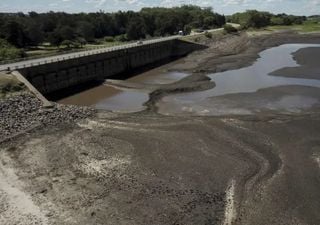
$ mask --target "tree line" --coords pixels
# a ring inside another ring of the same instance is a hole
[[[238,13],[236,13],[232,15],[227,17],[227,21],[240,24],[243,29],[246,29],[251,27],[254,28],[260,28],[265,27],[271,25],[287,25],[302,24],[306,19],[307,21],[307,17],[303,16],[298,16],[283,14],[273,14],[269,12],[266,12],[254,10],[247,10],[246,12]]]
[[[47,42],[53,45],[58,46],[63,43],[68,44],[72,42],[82,45],[88,42],[93,42],[97,39],[106,37],[116,37],[119,41],[136,40],[148,37],[172,35],[181,30],[189,32],[194,28],[199,28],[206,29],[220,27],[225,23],[225,16],[217,13],[213,12],[211,8],[201,8],[197,6],[189,5],[171,8],[144,8],[138,12],[130,11],[125,12],[121,11],[113,13],[107,13],[102,11],[93,13],[82,13],[72,14],[61,12],[38,13],[34,12],[26,13],[0,13],[0,38],[12,45],[18,48],[24,48],[30,46],[36,46],[42,43]]]

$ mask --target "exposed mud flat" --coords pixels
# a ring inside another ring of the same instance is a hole
[[[176,71],[194,73],[198,72],[207,74],[237,69],[249,66],[253,64],[259,56],[259,53],[264,50],[269,48],[291,43],[298,44],[298,43],[305,44],[319,44],[319,33],[309,34],[298,34],[294,32],[281,32],[277,33],[249,37],[245,32],[238,35],[230,35],[229,37],[218,40],[212,42],[207,49],[193,53],[188,56],[179,62],[171,66],[169,70]]]
[[[283,67],[291,66],[288,68],[300,68],[298,62],[292,55],[299,51],[310,48],[311,45],[313,49],[320,49],[320,45],[300,44],[287,44],[265,50],[259,54],[260,58],[250,66],[239,69],[210,74],[208,75],[216,84],[215,88],[205,91],[201,91],[190,93],[179,93],[175,95],[166,96],[156,103],[159,112],[166,115],[228,115],[232,114],[239,115],[262,113],[270,111],[277,113],[290,113],[299,112],[308,108],[318,108],[319,104],[319,96],[320,80],[310,79],[308,71],[309,66],[320,70],[320,67],[312,60],[303,66],[307,70],[301,70],[302,73],[308,75],[294,78],[288,77],[284,74],[284,76],[273,76],[274,71],[281,74],[286,71],[279,72]],[[306,58],[319,57],[316,53],[307,51],[304,54]]]
[[[307,48],[303,48],[292,54],[294,58],[300,66],[292,67],[288,67],[280,69],[271,73],[271,75],[280,76],[299,78],[318,79],[320,79],[319,60],[320,52],[320,48],[318,47],[311,47]]]
[[[277,86],[279,87],[266,88],[253,93],[246,93],[230,94],[221,96],[206,98],[199,101],[188,103],[184,103],[182,108],[180,104],[171,103],[167,103],[161,108],[160,112],[164,114],[181,116],[186,115],[218,116],[221,115],[261,115],[270,113],[285,114],[298,114],[306,110],[310,112],[315,111],[319,111],[320,103],[320,92],[319,88],[303,86]]]
[[[80,120],[70,117],[68,123],[64,120],[55,124],[51,123],[29,131],[0,144],[0,172],[10,167],[18,178],[13,180],[6,172],[1,172],[1,180],[11,184],[18,179],[19,185],[15,187],[27,198],[38,224],[81,225],[95,224],[175,225],[240,224],[247,225],[266,224],[297,224],[301,225],[320,224],[320,191],[319,168],[318,161],[320,141],[320,121],[318,101],[318,87],[294,86],[269,87],[256,92],[249,97],[246,93],[225,95],[223,102],[231,107],[241,107],[238,102],[254,102],[250,115],[199,116],[186,114],[166,116],[157,114],[156,103],[164,97],[178,92],[204,90],[214,87],[214,82],[204,72],[249,65],[258,57],[256,50],[249,53],[249,49],[256,49],[259,44],[263,43],[260,48],[299,40],[304,43],[320,41],[316,35],[308,36],[278,34],[251,38],[235,36],[225,40],[224,49],[220,48],[220,57],[209,53],[217,47],[214,43],[211,50],[195,53],[187,57],[189,72],[203,67],[204,71],[185,78],[174,84],[156,86],[145,106],[149,109],[141,112],[125,114],[103,111],[88,119]],[[280,104],[272,105],[277,110],[271,110],[260,101],[282,102],[290,102],[285,96],[293,94],[300,97],[289,99],[294,113],[278,113]],[[10,224],[10,218],[2,215],[9,215],[14,206],[0,204],[0,214],[3,224]],[[3,198],[10,199],[10,193],[4,184],[0,182]],[[23,220],[24,224],[34,224],[33,220]],[[23,212],[16,211],[17,218],[30,210]],[[295,112],[297,101],[300,108]],[[238,45],[245,40],[246,45]],[[301,109],[301,102],[306,104]],[[247,55],[244,61],[244,51]],[[218,64],[214,64],[216,58]]]
[[[236,118],[184,117],[163,117],[156,115],[137,115],[120,115],[101,113],[98,118],[87,120],[73,126],[58,126],[39,130],[1,147],[1,151],[8,155],[7,166],[15,168],[26,193],[31,195],[33,200],[48,216],[48,224],[208,224],[254,224],[286,224],[318,224],[319,192],[319,167],[314,160],[314,148],[320,144],[319,130],[320,126],[318,113],[305,116],[277,116],[261,117],[251,116]],[[230,185],[230,180],[235,178],[236,186]],[[48,201],[53,206],[47,207]]]

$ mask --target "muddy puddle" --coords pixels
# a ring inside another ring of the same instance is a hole
[[[164,97],[157,105],[160,113],[168,115],[175,114],[214,115],[239,114],[252,114],[261,112],[272,111],[294,113],[320,104],[320,80],[312,79],[288,78],[285,73],[281,76],[273,76],[268,74],[285,67],[300,67],[293,58],[292,54],[300,49],[310,47],[320,47],[320,45],[310,44],[287,44],[268,49],[260,53],[260,58],[251,66],[240,69],[211,74],[208,76],[216,83],[216,87],[210,90],[199,92],[177,94]],[[300,77],[304,77],[303,73]]]
[[[150,91],[147,90],[127,88],[129,89],[121,88],[121,89],[108,85],[102,85],[95,87],[60,100],[58,102],[62,104],[66,104],[86,106],[91,106],[98,109],[102,109],[114,111],[119,112],[136,112],[145,109],[144,103],[149,100],[149,95]],[[161,68],[157,68],[128,79],[127,81],[136,83],[151,84],[166,84],[174,82],[179,80],[189,75],[177,72],[166,72]]]

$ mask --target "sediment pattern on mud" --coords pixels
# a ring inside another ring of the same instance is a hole
[[[60,224],[98,224],[104,221],[110,221],[104,224],[192,224],[223,224],[227,200],[226,191],[231,177],[235,177],[233,212],[237,215],[246,191],[252,192],[256,186],[273,174],[272,162],[273,158],[263,151],[270,148],[268,141],[260,143],[256,138],[266,138],[250,131],[242,125],[240,120],[220,119],[209,120],[201,118],[161,118],[147,114],[142,122],[137,115],[124,117],[101,113],[99,119],[92,119],[78,123],[80,127],[65,127],[63,132],[45,131],[37,132],[24,141],[20,140],[8,149],[5,148],[1,151],[8,151],[19,171],[19,176],[27,185],[26,191],[41,190],[33,196],[40,205],[45,204],[44,199],[48,200],[55,206],[48,221],[60,221]],[[67,221],[59,210],[66,210],[71,219]],[[244,188],[250,182],[255,184],[248,190]],[[78,211],[78,207],[86,209],[82,212]],[[236,223],[241,217],[240,213],[238,219],[232,218]],[[259,154],[253,149],[261,149]],[[245,135],[247,142],[242,140]]]

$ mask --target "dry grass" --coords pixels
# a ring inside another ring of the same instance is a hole
[[[25,87],[23,83],[22,83],[16,79],[11,75],[0,73],[0,98],[7,97],[5,96],[11,95],[18,92],[25,90]]]

